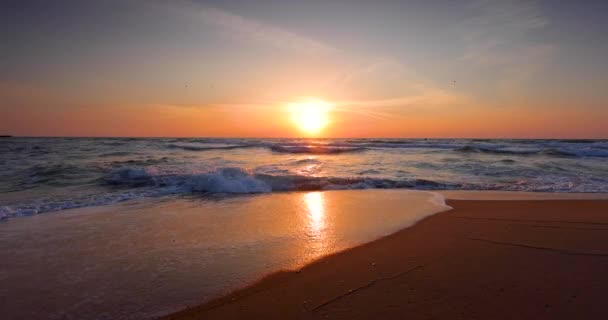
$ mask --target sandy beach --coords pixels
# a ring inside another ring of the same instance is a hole
[[[248,287],[202,305],[169,316],[165,319],[378,319],[606,319],[608,311],[603,305],[608,282],[608,200],[529,200],[447,200],[454,209],[431,216],[411,227],[367,244],[323,258],[297,271],[287,271],[275,273]]]
[[[0,223],[0,266],[3,271],[0,280],[0,308],[7,319],[259,319],[368,319],[372,318],[453,319],[604,319],[608,314],[602,303],[608,284],[608,194],[443,191],[435,192],[404,190],[340,190],[209,197],[178,197],[121,202],[113,205],[74,209],[11,219]]]

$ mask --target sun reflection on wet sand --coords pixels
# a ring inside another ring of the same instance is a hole
[[[311,192],[304,195],[304,201],[308,210],[308,214],[310,223],[311,230],[314,236],[318,235],[322,232],[325,227],[325,200],[323,194],[320,192]]]
[[[310,256],[320,256],[325,254],[328,247],[327,227],[326,216],[326,208],[325,197],[322,192],[310,192],[303,195],[303,201],[307,210],[308,229],[307,231],[310,242],[310,249],[311,251]]]

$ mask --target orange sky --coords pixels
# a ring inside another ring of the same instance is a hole
[[[303,132],[291,121],[289,112],[282,106],[261,108],[257,107],[206,107],[158,106],[129,106],[71,108],[62,112],[51,109],[34,111],[28,114],[8,111],[3,113],[3,121],[14,124],[14,131],[30,135],[76,136],[111,136],[194,137],[198,136],[219,137],[407,137],[488,137],[511,138],[543,137],[552,138],[590,138],[606,135],[606,126],[595,122],[592,115],[583,112],[567,111],[567,119],[561,114],[530,113],[526,108],[505,108],[481,114],[474,109],[467,109],[442,115],[442,111],[422,115],[415,113],[375,117],[341,110],[334,110],[329,113],[330,124],[315,135]],[[29,120],[25,123],[20,120],[25,117]]]
[[[0,31],[10,46],[0,64],[0,134],[31,136],[122,136],[331,137],[417,137],[608,138],[608,65],[605,60],[608,50],[606,19],[592,14],[603,11],[585,7],[585,15],[577,18],[568,4],[510,1],[393,2],[330,3],[268,1],[252,2],[188,1],[175,2],[121,1],[71,3],[49,2],[45,7],[27,6],[0,17]],[[292,121],[287,105],[305,98],[320,98],[331,104],[328,125],[316,134],[304,132]],[[582,33],[588,41],[581,43]]]

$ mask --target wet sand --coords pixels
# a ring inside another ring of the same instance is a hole
[[[248,287],[202,305],[171,315],[167,319],[472,319],[607,319],[608,311],[604,302],[608,284],[608,200],[449,200],[448,204],[455,209],[431,216],[411,227],[375,241],[319,260],[298,271],[288,271],[275,273]]]
[[[123,202],[114,205],[83,208],[11,219],[0,223],[0,319],[151,319],[194,306],[251,283],[265,275],[279,270],[300,268],[320,258],[379,238],[415,224],[425,217],[449,209],[437,195],[428,192],[397,190],[350,190],[319,192],[292,192],[251,195],[204,197],[182,197]]]

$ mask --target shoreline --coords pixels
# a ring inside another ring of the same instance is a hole
[[[599,192],[595,193],[563,192],[548,192],[526,191],[511,191],[489,190],[430,190],[428,191],[440,194],[447,200],[472,200],[495,201],[493,200],[506,201],[539,200],[539,201],[550,200],[608,200],[608,193]]]
[[[572,318],[576,317],[599,318],[608,316],[608,312],[602,310],[601,292],[608,290],[608,277],[601,273],[608,265],[608,205],[608,194],[553,194],[473,191],[463,192],[439,192],[453,209],[429,216],[412,226],[364,244],[323,257],[295,271],[284,270],[273,273],[247,286],[194,307],[165,316],[160,319],[226,319],[263,317],[280,319],[291,318],[333,318],[344,319],[377,317],[426,319],[430,317],[449,318],[499,318],[528,317]],[[535,266],[527,272],[520,271],[522,263]],[[506,299],[488,300],[493,295],[506,296]],[[580,287],[592,287],[586,292]],[[484,268],[489,264],[495,268]],[[553,281],[539,281],[548,278]]]

